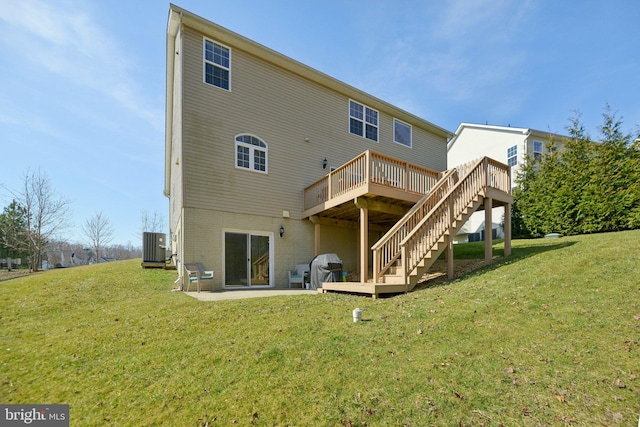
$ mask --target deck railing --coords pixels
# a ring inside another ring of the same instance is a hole
[[[439,172],[367,150],[367,151],[343,165],[304,189],[304,209],[306,210],[344,194],[366,184],[378,184],[398,189],[409,193],[424,194],[428,192],[440,178]]]

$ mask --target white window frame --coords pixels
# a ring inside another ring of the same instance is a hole
[[[231,48],[223,44],[203,36],[203,82],[207,84],[218,88],[227,91],[231,91],[232,75],[231,71],[232,53]],[[214,61],[207,60],[206,54],[207,52],[207,43],[211,43],[227,50],[228,52],[228,59],[229,63],[227,67],[223,64],[220,64]],[[207,65],[211,65],[215,68],[219,68],[228,72],[228,88],[223,87],[207,81]]]
[[[400,145],[410,148],[412,148],[412,125],[398,119],[394,118],[393,131],[394,138],[394,142]],[[396,126],[399,125],[404,126],[408,128],[409,136],[408,144],[404,142],[400,141],[396,139],[397,134],[396,131]]]
[[[507,148],[507,165],[512,167],[518,164],[517,151],[517,145],[514,145],[514,146]]]
[[[348,103],[349,111],[349,133],[356,135],[374,142],[379,142],[380,136],[379,123],[380,119],[380,115],[378,111],[371,108],[359,102],[349,99],[349,105]],[[351,124],[352,120],[359,121],[362,125],[362,134],[358,133],[352,131]],[[362,117],[352,115],[352,103],[361,107],[362,107]],[[367,137],[367,126],[370,126],[376,130],[376,138],[374,139]],[[375,123],[368,118],[374,113],[375,115]]]
[[[247,133],[242,133],[234,136],[234,164],[237,169],[266,174],[268,174],[268,144],[261,138],[255,135]],[[238,147],[246,148],[249,152],[248,167],[238,165]],[[255,155],[257,151],[264,152],[264,164],[265,170],[256,169]],[[259,146],[241,141],[237,139],[244,136],[254,138],[265,146]]]
[[[544,145],[542,141],[537,140],[533,140],[533,159],[535,160],[539,160],[542,158]],[[540,150],[536,150],[536,144],[539,144],[540,148]]]

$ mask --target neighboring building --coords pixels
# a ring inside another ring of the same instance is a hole
[[[183,263],[201,263],[206,270],[215,270],[211,290],[288,286],[288,272],[299,264],[309,263],[318,253],[336,253],[343,262],[343,270],[366,283],[374,257],[370,247],[436,184],[447,167],[447,142],[453,133],[171,4],[167,28],[166,155],[164,194],[169,198],[171,248],[183,281]]]
[[[511,167],[512,185],[514,185],[518,174],[527,157],[538,158],[545,154],[549,143],[561,148],[564,136],[528,128],[519,128],[507,126],[484,125],[467,123],[461,123],[449,143],[447,148],[449,164],[460,164],[486,155]],[[456,243],[485,240],[484,215],[475,213],[467,222],[458,233],[454,239]],[[493,218],[501,221],[492,223],[492,238],[503,238],[504,208],[494,208]]]

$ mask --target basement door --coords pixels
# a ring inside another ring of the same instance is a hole
[[[224,288],[245,288],[268,287],[272,286],[271,274],[273,258],[271,254],[273,234],[250,232],[224,231]]]

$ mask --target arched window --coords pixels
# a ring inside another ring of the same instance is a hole
[[[241,134],[236,136],[235,140],[236,156],[236,167],[264,173],[267,173],[267,153],[268,149],[266,143],[257,137],[247,134]]]

